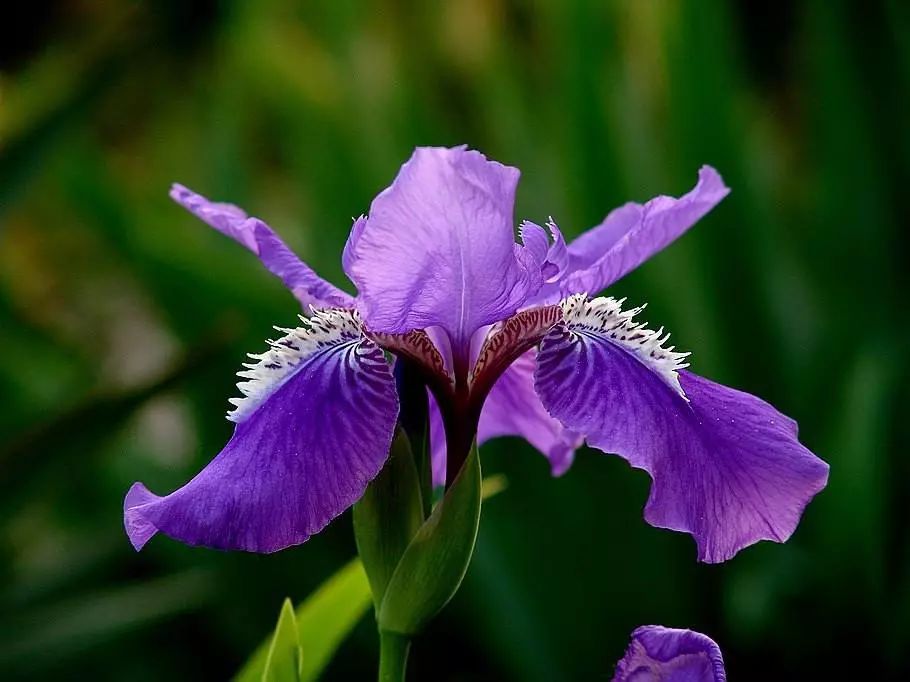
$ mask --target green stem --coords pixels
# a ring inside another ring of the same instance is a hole
[[[404,682],[405,678],[407,661],[410,645],[410,639],[405,635],[389,632],[380,632],[380,651],[379,682]]]

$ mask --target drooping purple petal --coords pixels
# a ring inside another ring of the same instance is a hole
[[[471,334],[480,327],[502,319],[513,313],[540,284],[540,271],[534,272],[516,252],[512,217],[518,170],[486,159],[481,153],[463,148],[418,148],[400,171],[394,183],[374,199],[365,225],[349,245],[346,272],[359,289],[358,306],[368,327],[374,331],[396,333],[438,325],[453,339],[453,351],[464,358]]]
[[[207,224],[233,239],[258,256],[267,269],[279,278],[308,311],[309,307],[353,307],[353,297],[320,277],[296,256],[268,225],[256,218],[250,218],[242,209],[230,204],[213,202],[179,184],[174,184],[170,192],[171,198]]]
[[[631,641],[624,657],[617,664],[613,682],[727,682],[723,658],[718,645],[706,635],[686,629],[674,629],[653,625],[639,627],[633,632]]]
[[[798,442],[796,423],[754,396],[717,384],[686,371],[673,369],[678,357],[664,355],[652,336],[642,340],[652,350],[636,355],[632,334],[649,332],[636,327],[621,336],[595,328],[598,316],[587,309],[584,324],[577,321],[553,329],[540,346],[535,384],[545,408],[568,428],[584,434],[589,445],[626,458],[632,466],[649,472],[653,482],[644,517],[653,526],[692,533],[697,543],[699,560],[716,563],[730,558],[740,549],[763,539],[783,542],[793,533],[806,504],[826,483],[828,466]]]
[[[359,335],[356,320],[346,311],[318,311],[309,327],[287,331],[245,376],[251,380],[241,386],[246,395],[231,415],[238,423],[226,447],[190,482],[164,498],[151,494],[142,483],[135,483],[124,501],[125,528],[137,551],[158,531],[187,544],[265,553],[302,543],[359,499],[371,479],[378,473],[387,458],[399,407],[390,368],[379,346]]]
[[[545,284],[534,298],[535,303],[553,302],[575,293],[598,293],[633,270],[682,235],[726,196],[729,192],[719,174],[709,166],[702,166],[697,184],[691,191],[681,197],[658,196],[644,204],[630,202],[610,212],[601,224],[590,229],[571,242],[568,247],[568,262],[562,275],[558,281]]]

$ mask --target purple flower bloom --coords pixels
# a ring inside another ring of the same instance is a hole
[[[613,682],[726,682],[724,664],[720,649],[715,642],[705,635],[690,630],[666,628],[661,626],[641,626],[633,632],[632,639],[623,659],[617,665]]]
[[[590,298],[679,237],[729,192],[714,169],[702,167],[696,187],[679,199],[664,196],[615,209],[602,223],[566,246],[557,224],[522,223],[516,243],[512,215],[518,171],[463,148],[418,148],[390,187],[375,197],[368,215],[355,221],[341,261],[358,291],[356,298],[328,283],[297,258],[266,224],[229,205],[214,203],[177,185],[171,197],[206,222],[250,249],[294,294],[311,314],[247,366],[231,418],[238,426],[223,451],[187,485],[162,498],[136,483],[125,498],[125,526],[134,545],[140,549],[157,530],[189,544],[267,552],[305,541],[358,499],[386,459],[399,410],[394,380],[383,350],[419,367],[431,393],[431,433],[435,481],[454,478],[475,437],[481,442],[502,435],[522,436],[549,458],[554,475],[566,471],[581,443],[621,456],[654,479],[644,518],[653,525],[693,534],[701,561],[720,562],[760,539],[784,541],[793,533],[804,506],[826,484],[827,466],[798,442],[796,424],[757,398],[711,382],[685,370],[685,355],[667,346],[668,335],[634,319],[642,308],[625,309],[614,298]]]

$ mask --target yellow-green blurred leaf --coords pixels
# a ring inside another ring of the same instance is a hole
[[[302,659],[298,674],[301,682],[316,680],[338,647],[367,610],[370,600],[369,584],[359,559],[354,559],[329,578],[296,609],[295,616],[298,639]],[[235,678],[235,682],[259,682],[265,669],[269,654],[269,642],[263,642]]]
[[[299,682],[300,674],[301,655],[298,631],[294,609],[290,599],[285,599],[266,659],[261,678],[261,682]]]

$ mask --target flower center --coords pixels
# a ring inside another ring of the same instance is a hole
[[[383,348],[416,367],[422,379],[433,393],[442,415],[446,435],[447,467],[447,481],[451,482],[457,474],[475,438],[483,403],[496,381],[512,362],[538,343],[548,330],[562,319],[562,312],[559,306],[552,305],[522,311],[492,327],[488,333],[472,366],[464,362],[453,361],[451,373],[447,370],[441,354],[425,331],[417,330],[403,334],[388,334],[365,331],[366,335]]]
[[[565,299],[557,305],[548,305],[521,311],[492,327],[483,342],[472,367],[455,361],[450,373],[439,351],[425,331],[417,330],[404,334],[364,333],[382,347],[417,368],[422,379],[434,394],[442,416],[445,429],[447,457],[447,482],[454,480],[475,438],[484,402],[496,382],[514,361],[541,341],[558,324],[562,332],[553,338],[555,343],[578,343],[585,337],[605,338],[649,368],[682,397],[687,399],[679,382],[678,371],[689,365],[683,361],[690,354],[677,352],[668,344],[669,336],[662,327],[656,330],[649,329],[645,323],[633,320],[645,306],[623,310],[621,301],[608,296],[589,299],[586,294],[576,294]]]
[[[482,404],[495,382],[509,366],[523,354],[538,344],[543,337],[551,328],[562,320],[563,313],[559,306],[551,305],[522,311],[493,327],[488,334],[481,348],[470,374],[469,384],[472,400]]]

